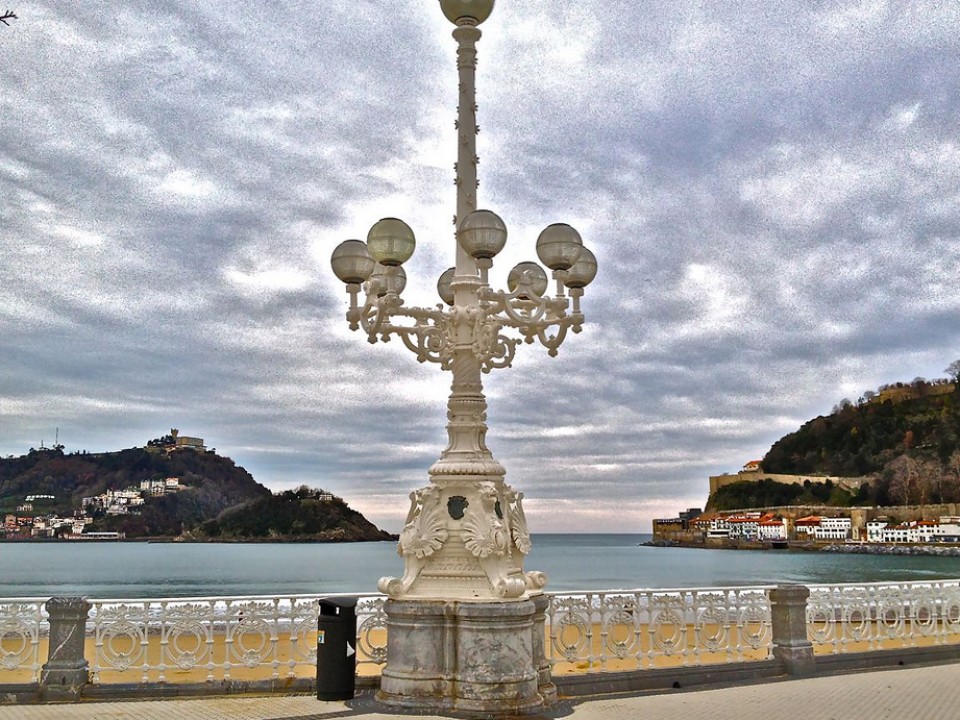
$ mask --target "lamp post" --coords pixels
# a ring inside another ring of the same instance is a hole
[[[491,13],[495,0],[439,0],[444,15],[456,25],[459,81],[456,240],[455,265],[440,276],[437,287],[443,303],[431,308],[407,307],[400,297],[407,280],[402,266],[415,251],[415,236],[407,224],[396,218],[381,219],[371,227],[366,241],[346,240],[334,250],[330,264],[350,295],[349,327],[363,330],[372,344],[396,336],[422,362],[434,362],[453,374],[448,406],[448,444],[429,471],[430,485],[414,491],[398,546],[405,568],[401,577],[381,579],[377,587],[390,597],[386,605],[388,636],[387,662],[382,675],[380,701],[404,707],[502,712],[534,711],[548,701],[553,690],[543,655],[543,572],[524,572],[523,561],[531,546],[520,493],[504,482],[505,471],[486,446],[486,402],[482,387],[482,373],[511,366],[519,342],[541,342],[553,357],[569,331],[580,332],[584,320],[579,301],[596,272],[596,261],[572,226],[554,223],[543,230],[536,242],[537,257],[552,271],[556,291],[550,296],[547,274],[538,263],[522,262],[509,271],[506,290],[492,289],[487,274],[507,239],[507,226],[493,211],[477,208],[477,177],[475,75],[479,26]]]

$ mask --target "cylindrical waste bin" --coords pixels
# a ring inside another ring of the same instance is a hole
[[[317,641],[317,696],[318,700],[345,700],[354,698],[355,688],[356,660],[356,637],[357,631],[356,608],[357,598],[324,598],[319,600],[318,632]]]

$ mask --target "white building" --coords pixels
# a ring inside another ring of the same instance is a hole
[[[794,524],[796,534],[798,539],[809,540],[815,537],[814,533],[820,526],[822,518],[818,516],[807,516],[802,518],[797,519]]]
[[[813,538],[817,540],[844,540],[849,539],[852,525],[850,517],[821,517],[819,526],[812,527]]]
[[[707,532],[707,538],[730,538],[730,525],[726,517],[718,517],[711,520]]]
[[[940,531],[939,523],[932,521],[913,521],[894,526],[887,526],[882,532],[882,542],[889,543],[927,543],[939,541]]]
[[[778,541],[787,539],[787,525],[785,520],[781,519],[762,520],[758,526],[758,539],[766,541]]]
[[[164,479],[149,479],[140,481],[140,489],[141,493],[146,493],[152,496],[162,496],[169,493],[174,493],[180,491],[179,478],[175,477],[169,477]]]
[[[867,522],[866,526],[867,532],[867,542],[883,542],[883,536],[884,532],[889,525],[889,521],[885,519],[875,519]]]

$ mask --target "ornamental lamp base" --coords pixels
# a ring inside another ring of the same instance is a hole
[[[391,707],[422,711],[454,711],[480,713],[486,716],[507,716],[537,713],[556,698],[556,689],[550,680],[550,671],[544,655],[544,611],[547,604],[545,595],[511,602],[471,602],[432,600],[388,600],[385,605],[387,632],[387,661],[383,670],[377,700]]]

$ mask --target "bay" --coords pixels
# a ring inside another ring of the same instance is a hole
[[[402,565],[394,543],[323,544],[175,544],[75,542],[71,543],[0,543],[0,598],[82,595],[99,599],[345,593],[373,593],[379,576],[402,574]],[[527,569],[545,571],[550,579],[546,590],[560,591],[760,585],[790,582],[806,584],[887,581],[920,581],[960,577],[960,558],[856,555],[805,552],[715,550],[641,547],[650,535],[575,534],[534,535],[534,548],[525,564]]]

